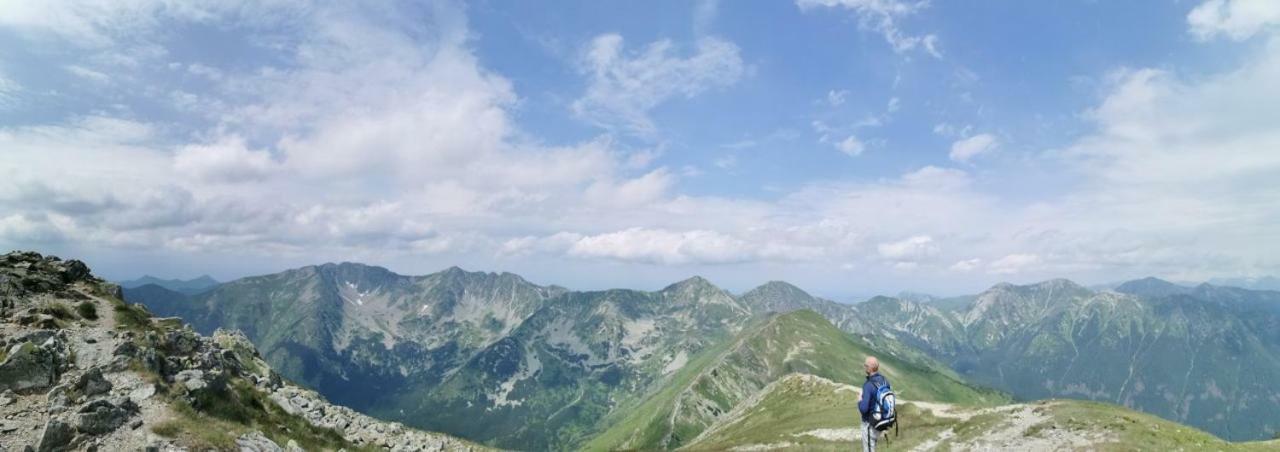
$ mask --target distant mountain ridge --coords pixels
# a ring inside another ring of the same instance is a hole
[[[170,290],[190,295],[193,295],[210,289],[216,286],[220,283],[209,275],[205,275],[187,280],[175,279],[161,279],[149,275],[145,275],[137,279],[117,282],[117,284],[124,288],[135,288],[147,285],[155,285]]]
[[[651,399],[687,366],[702,365],[713,348],[739,335],[755,317],[810,309],[845,333],[886,337],[889,350],[943,362],[964,377],[1024,398],[1071,397],[1111,401],[1197,425],[1230,439],[1263,438],[1280,423],[1263,401],[1279,396],[1270,376],[1280,374],[1276,313],[1280,305],[1252,291],[1204,285],[1185,291],[1157,281],[1142,281],[1099,292],[1062,279],[1027,285],[999,284],[980,294],[919,302],[881,296],[853,306],[815,297],[790,284],[775,280],[736,296],[697,276],[653,292],[622,289],[582,292],[531,283],[511,273],[468,272],[455,267],[429,275],[404,277],[380,267],[344,263],[311,266],[234,281],[193,297],[158,290],[126,289],[126,297],[146,304],[159,314],[181,316],[202,331],[220,327],[243,329],[273,366],[290,378],[308,384],[335,401],[383,417],[504,447],[560,449],[577,447],[622,419],[619,411]],[[1192,375],[1234,395],[1206,400],[1204,392],[1182,392]],[[1186,344],[1200,344],[1207,359],[1184,365]],[[1245,403],[1225,412],[1229,400]],[[1220,376],[1205,369],[1236,370]]]
[[[1151,278],[1123,283],[1110,291],[1094,291],[1062,279],[1022,286],[1000,284],[976,296],[972,302],[957,309],[940,309],[926,304],[888,298],[868,301],[859,310],[879,320],[869,322],[871,333],[889,335],[929,353],[973,381],[1010,392],[1022,400],[1063,397],[1108,401],[1195,425],[1232,440],[1268,438],[1280,427],[1280,328],[1280,293],[1209,285],[1186,287]]]

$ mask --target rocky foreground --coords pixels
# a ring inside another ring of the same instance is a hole
[[[218,330],[212,337],[201,336],[175,318],[153,318],[143,307],[122,302],[119,288],[93,276],[85,263],[29,252],[15,252],[0,256],[0,451],[129,450],[387,450],[405,451],[480,450],[484,447],[445,435],[414,430],[397,423],[384,422],[329,403],[316,394],[283,381],[261,358],[252,344],[241,333]]]

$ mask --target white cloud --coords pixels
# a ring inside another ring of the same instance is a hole
[[[690,98],[711,89],[733,85],[746,71],[737,46],[730,42],[714,37],[704,37],[697,40],[692,54],[682,58],[676,44],[669,40],[661,40],[650,44],[641,52],[625,52],[622,36],[615,34],[606,34],[595,37],[585,52],[582,63],[583,72],[590,78],[586,92],[571,105],[577,116],[602,127],[627,131],[631,133],[647,136],[656,133],[656,127],[648,114],[650,110],[674,97]]]
[[[857,156],[862,154],[865,149],[865,145],[854,135],[851,135],[835,144],[835,147],[840,151],[850,156]]]
[[[998,147],[998,141],[994,135],[984,133],[955,141],[952,145],[949,154],[949,158],[954,161],[961,162],[967,162],[974,157],[990,152]]]
[[[97,71],[78,65],[69,65],[64,68],[69,72],[77,76],[96,83],[105,83],[111,80],[109,76],[101,72]]]
[[[575,257],[606,258],[627,261],[674,265],[697,263],[722,263],[741,262],[754,258],[751,244],[736,238],[715,231],[699,230],[677,232],[659,229],[632,228],[620,231],[581,237],[570,246],[568,254]]]
[[[908,262],[913,262],[934,257],[939,254],[941,247],[928,235],[918,235],[894,242],[881,243],[876,247],[879,255],[887,259]]]
[[[1247,39],[1262,31],[1280,24],[1280,2],[1269,0],[1207,0],[1188,13],[1187,18],[1191,33],[1199,40],[1208,40],[1221,35],[1237,41]]]
[[[828,91],[826,98],[827,103],[831,106],[837,106],[841,105],[846,101],[849,91],[841,89],[843,90],[832,90]]]
[[[991,273],[998,274],[1015,274],[1026,271],[1041,263],[1040,257],[1033,254],[1010,254],[991,262],[988,268]]]
[[[948,267],[953,271],[964,272],[971,271],[979,267],[983,261],[979,258],[974,258],[972,259],[963,260],[955,262],[952,266]]]
[[[937,167],[933,166],[927,166],[905,174],[901,178],[905,185],[913,187],[946,190],[964,189],[970,185],[972,181],[970,176],[962,170]]]
[[[5,77],[3,73],[0,73],[0,111],[16,107],[17,105],[17,94],[22,91],[21,85],[11,79]]]
[[[899,19],[913,14],[928,6],[928,1],[874,0],[796,0],[797,5],[803,12],[817,7],[834,8],[842,8],[852,11],[859,19],[859,25],[865,29],[880,33],[886,41],[899,54],[921,47],[934,58],[941,58],[941,52],[937,49],[938,39],[934,34],[918,35],[910,35],[903,32],[898,25]]]
[[[277,169],[278,165],[266,151],[248,149],[241,137],[228,137],[214,143],[201,145],[188,145],[177,151],[174,160],[174,169],[184,175],[208,182],[241,182],[264,179]]]
[[[653,267],[731,264],[758,279],[852,267],[870,279],[908,268],[913,274],[978,281],[980,270],[1023,278],[1063,276],[1097,280],[1131,272],[1187,277],[1280,271],[1274,237],[1279,213],[1280,135],[1272,119],[1280,116],[1280,42],[1257,46],[1235,70],[1184,78],[1175,70],[1131,69],[1115,73],[1096,106],[1083,114],[1092,131],[1046,159],[1023,162],[1042,170],[1065,171],[1078,183],[1051,196],[1006,196],[986,190],[1009,174],[995,167],[976,176],[958,169],[926,165],[883,176],[804,181],[760,195],[723,193],[708,195],[681,190],[687,169],[661,167],[655,149],[622,149],[610,138],[547,145],[512,119],[522,97],[508,79],[485,68],[472,52],[463,13],[438,5],[426,18],[429,40],[367,11],[298,9],[276,28],[302,32],[269,50],[273,66],[238,72],[207,61],[183,61],[160,77],[147,78],[154,65],[122,66],[110,76],[136,77],[207,114],[209,121],[175,131],[169,117],[150,121],[125,108],[38,125],[0,127],[0,246],[61,243],[74,250],[114,249],[123,256],[142,248],[181,257],[223,253],[244,257],[292,255],[309,262],[331,256],[384,262],[397,256],[420,263],[425,253],[485,268],[484,256],[509,257],[512,270],[593,264],[596,259]],[[647,124],[653,106],[730,84],[745,70],[732,44],[683,50],[665,40],[631,52],[605,37],[595,66],[584,63],[593,87],[627,88],[583,94],[583,111],[619,130]],[[192,98],[164,82],[179,70],[213,87]],[[130,36],[110,19],[87,19],[87,29],[110,41]],[[778,142],[798,140],[799,131],[787,139],[761,134],[726,148],[769,147]],[[859,132],[813,124],[826,146]],[[971,135],[968,127],[939,124],[934,132],[952,139]],[[998,145],[994,137],[985,145],[959,151],[962,162]],[[731,167],[747,154],[732,154],[707,166]],[[121,22],[128,32],[148,31],[152,25]],[[147,33],[128,38],[147,44]]]

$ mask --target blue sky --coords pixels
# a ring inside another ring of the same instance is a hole
[[[1280,36],[1280,4],[1263,0],[1092,2],[915,2],[895,0],[805,0],[769,2],[514,2],[392,2],[371,6],[288,0],[204,5],[173,0],[0,2],[0,245],[82,257],[107,277],[212,275],[225,279],[325,261],[361,261],[416,275],[456,264],[472,270],[515,271],[534,281],[578,288],[655,288],[696,273],[735,291],[778,278],[837,299],[909,290],[948,294],[977,291],[999,281],[1027,282],[1061,276],[1091,283],[1154,275],[1183,281],[1280,273],[1280,181]]]

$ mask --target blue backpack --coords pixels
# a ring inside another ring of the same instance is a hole
[[[887,380],[884,380],[884,385],[875,385],[875,391],[872,398],[874,405],[872,409],[872,426],[878,431],[884,431],[897,426],[896,396]]]

